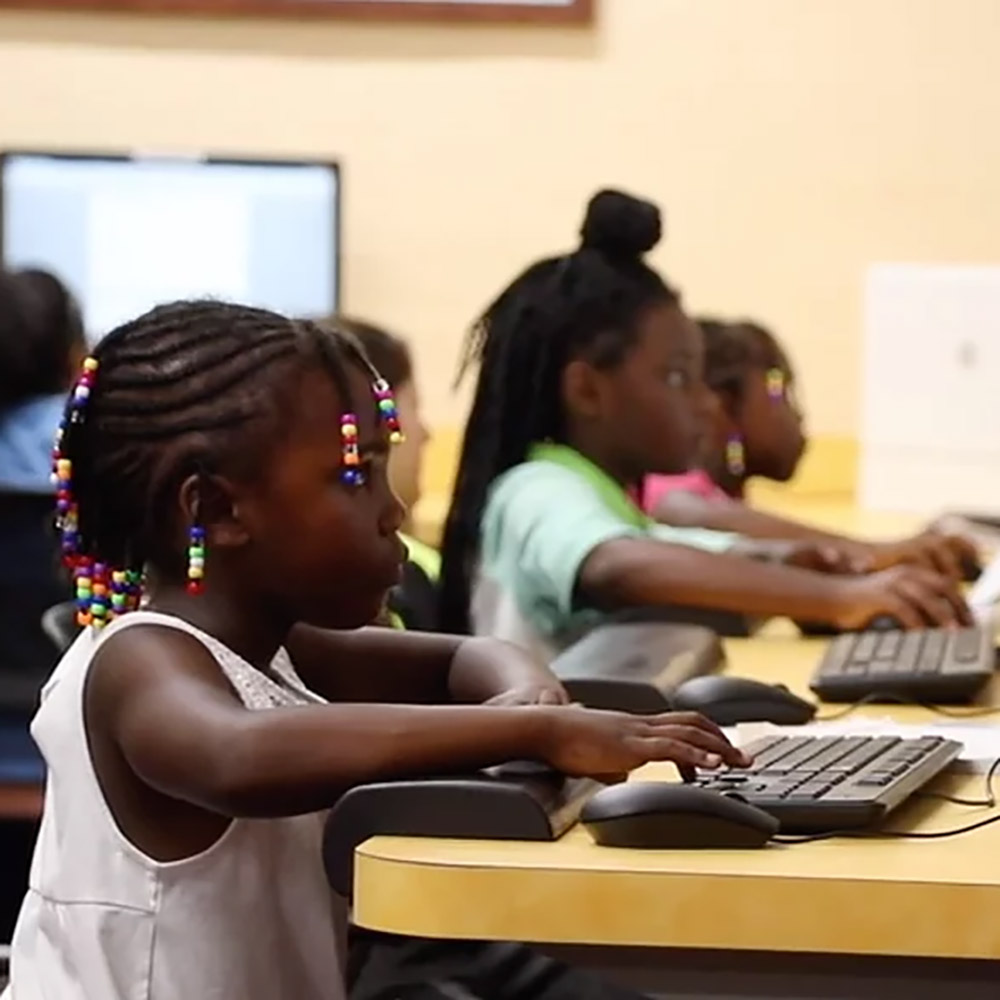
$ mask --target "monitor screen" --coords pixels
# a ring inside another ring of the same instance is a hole
[[[0,249],[7,268],[41,267],[57,274],[79,299],[89,337],[96,338],[159,303],[183,298],[212,297],[264,307],[295,316],[320,316],[338,309],[339,176],[335,165],[161,158],[10,154],[0,157]]]

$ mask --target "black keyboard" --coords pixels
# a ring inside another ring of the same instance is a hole
[[[975,696],[994,673],[995,659],[993,636],[986,628],[972,627],[952,630],[931,629],[918,631],[869,631],[842,635],[831,641],[810,683],[811,690],[824,701],[839,702],[898,700],[945,704],[965,702]]]
[[[751,768],[699,773],[696,782],[700,787],[741,798],[778,818],[783,833],[818,833],[872,827],[938,774],[962,751],[961,743],[936,737],[912,739],[854,736],[838,737],[770,736],[751,743],[744,748],[756,758]]]

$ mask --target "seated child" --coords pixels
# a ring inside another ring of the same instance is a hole
[[[50,478],[52,439],[61,419],[65,395],[85,353],[85,336],[80,314],[69,291],[55,276],[41,270],[0,271],[0,669],[6,676],[0,692],[1,710],[13,710],[25,727],[28,714],[33,711],[42,682],[55,664],[56,650],[41,628],[41,617],[48,608],[73,596],[59,570],[58,549],[50,526],[54,492]]]
[[[683,311],[677,293],[641,259],[661,236],[657,207],[620,193],[605,191],[590,200],[578,251],[534,263],[501,293],[474,329],[466,357],[480,361],[480,369],[444,537],[440,626],[450,631],[474,630],[524,643],[563,645],[611,611],[638,607],[708,609],[755,616],[782,615],[854,629],[884,613],[910,627],[968,620],[968,612],[950,579],[922,569],[901,566],[871,576],[833,576],[785,565],[764,564],[733,554],[735,536],[661,530],[630,499],[627,493],[651,473],[674,473],[686,468],[698,436],[707,394],[703,389],[701,332]]]
[[[416,775],[468,771],[514,759],[544,761],[568,775],[620,775],[652,759],[673,760],[683,768],[747,763],[714,725],[690,713],[640,717],[573,708],[553,675],[515,649],[488,641],[360,627],[373,619],[400,573],[402,507],[388,486],[385,458],[400,429],[390,388],[346,336],[261,310],[208,301],[162,306],[108,334],[86,361],[69,401],[55,456],[63,553],[74,575],[82,631],[47,684],[31,730],[48,766],[43,815],[27,893],[14,934],[7,1000],[107,1000],[208,998],[331,1000],[345,995],[338,951],[346,905],[330,896],[320,856],[325,811],[353,785]],[[628,996],[543,961],[543,975],[569,984],[552,998]]]
[[[699,321],[705,342],[705,380],[712,394],[697,468],[675,476],[651,475],[644,482],[642,500],[646,512],[666,523],[734,531],[750,537],[812,542],[837,551],[858,571],[876,570],[902,563],[920,564],[957,578],[962,574],[963,564],[976,561],[975,548],[958,533],[929,530],[910,538],[889,542],[868,542],[832,533],[755,509],[744,502],[746,482],[754,475],[784,483],[792,479],[807,445],[802,415],[795,393],[795,374],[788,356],[771,332],[752,322],[727,323],[705,318]]]
[[[419,400],[411,353],[406,342],[383,328],[350,317],[336,317],[331,322],[353,334],[374,366],[393,387],[401,423],[406,429],[404,437],[390,452],[388,470],[390,485],[405,508],[404,530],[399,533],[408,551],[401,584],[390,593],[388,610],[392,624],[413,629],[433,630],[436,617],[437,585],[440,573],[440,555],[435,549],[406,532],[410,514],[420,497],[423,450],[430,437],[421,417]]]

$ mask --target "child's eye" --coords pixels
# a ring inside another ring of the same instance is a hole
[[[687,388],[691,383],[691,379],[687,372],[679,369],[672,369],[667,372],[666,379],[668,385],[672,388],[680,389]]]

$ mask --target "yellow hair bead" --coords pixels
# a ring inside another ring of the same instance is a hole
[[[766,386],[768,395],[773,399],[778,400],[784,396],[785,388],[785,376],[783,371],[778,368],[772,368],[767,371],[766,378]]]

